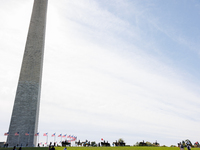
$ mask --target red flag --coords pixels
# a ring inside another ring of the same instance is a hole
[[[36,133],[35,136],[39,136],[39,133]]]
[[[10,135],[9,134],[9,132],[5,133],[4,132],[4,136]]]
[[[43,136],[47,136],[48,133],[44,133]]]
[[[19,132],[17,132],[16,131],[15,136],[18,136],[19,134]]]
[[[63,138],[66,137],[66,134],[62,136]]]
[[[24,134],[27,136],[29,135],[29,132]]]

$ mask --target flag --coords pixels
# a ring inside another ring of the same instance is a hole
[[[59,134],[58,137],[62,137],[62,134]]]
[[[15,136],[18,136],[19,134],[19,132],[17,132],[16,131]]]
[[[24,134],[27,136],[29,135],[29,132]]]
[[[77,138],[75,135],[73,139],[74,141],[78,139]]]
[[[47,142],[45,142],[45,145],[47,145]]]
[[[103,138],[100,139],[103,141]]]
[[[68,135],[67,138],[71,138],[71,135]]]
[[[77,138],[77,137],[73,135],[70,137],[74,140],[78,139]]]
[[[62,136],[63,138],[66,137],[66,134]]]
[[[5,133],[4,132],[4,136],[10,135],[9,134],[9,132]]]
[[[48,134],[49,133],[44,133],[43,136],[47,136]]]
[[[56,137],[55,136],[56,133],[52,134],[52,137]]]
[[[42,145],[42,142],[39,144]]]
[[[36,133],[35,136],[39,136],[39,133]]]

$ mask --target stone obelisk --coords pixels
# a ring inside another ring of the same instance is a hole
[[[41,81],[42,77],[43,59],[44,52],[45,34],[46,22],[47,6],[48,0],[34,0],[34,2],[31,19],[25,48],[21,69],[16,95],[11,118],[9,130],[9,134],[7,138],[7,143],[11,146],[16,146],[17,144],[20,146],[26,146],[28,143],[28,146],[36,146],[37,142],[37,136],[33,135],[38,132],[38,128],[39,108],[40,103]],[[19,135],[15,135],[18,131]],[[29,133],[29,136],[24,134]]]

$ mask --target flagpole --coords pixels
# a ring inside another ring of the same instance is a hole
[[[39,142],[39,133],[38,135],[38,144]]]
[[[48,132],[47,134],[47,147],[48,145]]]
[[[8,139],[9,133],[7,136],[7,144],[9,144],[9,137]]]
[[[29,144],[29,134],[28,136],[27,140],[28,138],[27,145],[28,143],[27,147]]]
[[[29,143],[30,135],[29,133],[28,140],[28,145],[29,147]]]
[[[19,132],[18,139],[18,147],[20,145],[19,142],[20,133]]]

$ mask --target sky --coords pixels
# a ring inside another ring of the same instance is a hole
[[[86,140],[100,142],[101,138],[111,143],[121,138],[129,145],[133,145],[137,142],[148,141],[152,143],[156,141],[162,145],[174,145],[183,140],[190,139],[192,143],[200,140],[200,115],[200,72],[199,68],[200,62],[200,2],[196,0],[109,0],[58,0],[49,0],[48,5],[45,48],[43,65],[42,86],[40,104],[39,127],[38,131],[40,135],[39,142],[45,142],[46,138],[42,134],[48,132],[49,136],[48,141],[53,141],[52,133],[74,135],[82,141]],[[33,0],[1,0],[0,11],[0,83],[0,122],[1,126],[0,133],[0,141],[6,141],[4,133],[8,131],[24,51],[33,4]],[[56,141],[60,142],[60,138],[56,137]]]

